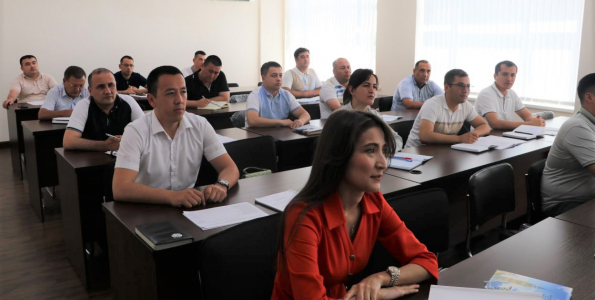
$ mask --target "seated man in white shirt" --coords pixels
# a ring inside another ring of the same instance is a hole
[[[267,62],[262,65],[261,70],[262,86],[251,92],[247,100],[246,123],[246,127],[263,127],[286,126],[292,128],[300,127],[310,121],[310,115],[297,101],[294,96],[287,91],[281,88],[283,75],[281,66],[275,62]],[[297,119],[293,121],[287,118],[291,112]]]
[[[228,189],[237,183],[239,176],[238,168],[226,151],[211,125],[202,117],[185,111],[186,105],[186,90],[184,77],[177,67],[162,66],[153,70],[148,77],[148,92],[147,99],[154,109],[126,127],[118,153],[113,180],[113,194],[116,201],[140,202],[190,207],[204,204],[208,201],[220,202],[226,198]],[[219,174],[218,180],[201,191],[194,188],[201,164],[203,154]]]
[[[321,119],[327,119],[332,112],[340,108],[343,102],[343,95],[346,89],[351,73],[351,68],[349,62],[344,58],[339,58],[333,62],[333,71],[334,77],[329,78],[321,88],[320,93],[320,103],[319,103],[321,115]]]
[[[46,96],[44,103],[38,113],[38,118],[41,120],[50,120],[57,117],[70,117],[75,106],[81,100],[89,97],[88,89],[85,89],[86,78],[86,74],[83,69],[77,66],[69,66],[64,73],[63,83],[50,89]]]
[[[534,117],[524,105],[515,92],[511,89],[515,81],[518,69],[516,65],[510,61],[502,61],[495,66],[494,82],[491,86],[484,89],[478,94],[475,104],[475,108],[480,116],[484,117],[492,128],[504,130],[511,130],[516,128],[521,125],[545,126],[545,121],[538,116]],[[515,121],[514,116],[515,112],[523,121]]]
[[[445,93],[427,100],[421,108],[415,120],[406,144],[405,148],[416,147],[425,144],[440,144],[475,143],[479,137],[489,134],[490,128],[486,122],[479,116],[471,104],[467,100],[470,90],[470,81],[468,75],[465,71],[458,69],[453,69],[446,73],[444,80],[444,87]],[[461,128],[466,120],[475,129],[461,135],[457,135]]]
[[[296,61],[296,67],[283,73],[283,81],[282,88],[288,91],[296,98],[311,98],[319,95],[322,84],[315,71],[309,68],[310,63],[309,50],[305,48],[298,48],[294,53],[295,63]]]

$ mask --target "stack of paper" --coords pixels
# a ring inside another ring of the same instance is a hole
[[[182,214],[203,230],[207,230],[236,224],[258,218],[267,216],[267,214],[260,210],[252,204],[247,202],[240,203],[195,211],[186,211]]]
[[[237,140],[226,136],[224,136],[217,134],[217,136],[220,142],[224,144],[227,143],[232,142]]]
[[[52,123],[57,124],[68,124],[69,121],[69,117],[56,117],[52,119]]]
[[[207,106],[203,107],[199,107],[196,109],[207,110],[217,110],[228,107],[228,102],[224,101],[211,101]]]
[[[315,103],[320,100],[319,96],[314,96],[316,97],[309,98],[305,98],[297,99],[297,101],[301,104],[306,104]]]
[[[382,115],[382,119],[387,123],[390,123],[395,121],[401,118],[404,118],[401,116],[386,115]]]
[[[416,167],[420,165],[424,162],[434,157],[431,156],[427,156],[407,153],[399,152],[400,153],[395,153],[394,157],[391,159],[389,167],[406,170],[411,170]]]
[[[538,293],[502,291],[496,290],[490,290],[474,288],[453,287],[447,286],[432,285],[430,288],[429,300],[475,300],[479,299],[484,300],[542,300],[542,295]]]
[[[545,133],[545,127],[526,125],[521,125],[515,129],[511,132],[505,132],[504,131],[503,136],[526,140],[534,139],[538,136],[543,136]]]
[[[293,198],[297,195],[296,191],[290,189],[286,191],[259,198],[255,198],[256,202],[257,203],[275,210],[282,212],[286,209],[285,208]]]
[[[573,289],[568,287],[545,281],[508,272],[499,270],[497,270],[486,285],[485,288],[488,289],[524,292],[533,292],[543,294],[543,299],[562,300],[568,300],[571,298]]]

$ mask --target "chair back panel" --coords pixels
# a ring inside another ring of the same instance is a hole
[[[542,177],[546,162],[546,159],[544,159],[531,164],[526,175],[527,203],[527,213],[530,224],[534,224],[544,219],[542,211],[541,182]]]
[[[485,168],[472,175],[469,180],[469,221],[470,228],[474,231],[480,226],[489,220],[495,217],[515,210],[515,200],[514,177],[512,165],[505,163]]]

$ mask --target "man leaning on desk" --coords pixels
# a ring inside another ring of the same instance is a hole
[[[310,115],[298,102],[294,96],[288,91],[281,88],[283,75],[281,65],[276,62],[267,62],[262,65],[261,70],[262,86],[258,88],[250,93],[247,100],[246,123],[246,127],[267,127],[284,126],[292,128],[300,127],[310,121]],[[293,121],[288,118],[290,112],[296,119]]]
[[[196,107],[198,108],[207,106],[212,101],[229,101],[230,97],[230,93],[225,74],[221,71],[222,65],[221,59],[215,55],[211,55],[206,58],[203,67],[191,75],[185,78],[185,82],[187,90],[187,96],[188,100],[186,105],[189,107]]]
[[[515,82],[518,68],[512,61],[502,61],[495,66],[494,83],[490,86],[484,89],[479,93],[475,102],[475,108],[480,115],[486,119],[491,128],[505,130],[512,130],[521,125],[545,126],[545,121],[539,117],[534,117],[524,105],[515,92],[511,89]],[[522,122],[513,120],[515,113],[524,120]]]
[[[36,57],[32,55],[25,55],[20,58],[21,69],[23,73],[19,75],[11,82],[7,98],[3,103],[3,107],[6,109],[18,99],[21,102],[39,101],[45,99],[46,95],[50,89],[57,85],[56,81],[51,75],[39,72],[39,69]]]
[[[57,117],[70,117],[75,106],[81,100],[89,97],[88,89],[85,89],[86,79],[86,74],[83,69],[77,66],[70,66],[64,71],[63,83],[54,87],[48,92],[44,102],[38,113],[38,119],[43,120],[50,120]]]
[[[295,98],[311,98],[319,95],[322,84],[314,69],[309,68],[310,62],[310,53],[308,49],[304,48],[298,48],[294,53],[295,63],[296,61],[296,67],[290,70],[287,70],[283,76],[282,88],[290,92]]]
[[[99,68],[92,71],[88,77],[89,81],[89,97],[78,102],[73,111],[64,134],[63,143],[64,150],[73,150],[108,151],[118,150],[120,143],[120,139],[126,125],[142,116],[143,112],[137,103],[132,97],[125,95],[118,95],[116,89],[116,82],[114,76],[110,70],[103,68]]]
[[[117,85],[117,90],[119,94],[143,94],[148,91],[144,88],[139,87],[146,87],[147,83],[147,79],[140,74],[134,71],[134,59],[130,56],[126,55],[121,58],[119,66],[120,71],[116,72],[114,75]]]
[[[237,183],[239,176],[238,168],[226,151],[211,125],[202,117],[185,111],[187,99],[185,81],[180,69],[170,66],[162,66],[153,70],[148,77],[148,92],[147,99],[154,109],[126,127],[118,153],[113,180],[113,194],[116,201],[141,202],[189,207],[204,204],[208,201],[223,201],[227,196],[228,189]],[[205,188],[202,192],[194,188],[201,164],[203,154],[219,174],[218,180]]]
[[[468,75],[465,71],[458,69],[453,69],[446,73],[444,80],[444,87],[445,93],[434,97],[426,101],[419,111],[407,141],[405,148],[419,146],[423,144],[440,144],[475,143],[480,136],[489,134],[490,128],[488,124],[477,113],[472,105],[467,100],[470,90],[470,81]],[[475,129],[461,135],[457,135],[463,126],[465,121],[469,122]]]

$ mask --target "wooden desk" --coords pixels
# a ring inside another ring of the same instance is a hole
[[[30,195],[30,202],[35,212],[42,222],[44,221],[44,204],[40,188],[58,185],[58,181],[56,159],[54,152],[54,148],[62,147],[63,136],[66,128],[66,124],[54,124],[50,121],[44,121],[34,120],[21,122],[23,129],[23,135],[25,150],[27,177]]]
[[[230,96],[236,95],[247,94],[251,93],[251,92],[259,87],[260,86],[245,86],[241,87],[229,87],[230,92]]]
[[[260,135],[243,129],[233,127],[231,128],[221,129],[215,130],[216,133],[220,135],[228,137],[236,140],[240,140],[258,137],[262,135]]]
[[[484,288],[484,281],[489,280],[496,270],[502,270],[559,284],[573,288],[572,300],[595,299],[595,261],[593,257],[595,250],[595,229],[551,218],[548,218],[524,231],[440,273],[439,285],[478,288]],[[406,299],[427,299],[430,285],[424,284],[417,295]]]
[[[21,123],[21,121],[34,120],[38,120],[38,113],[41,106],[35,106],[24,103],[16,103],[9,106],[7,110],[7,114],[9,134],[9,145],[11,154],[12,168],[15,175],[23,179],[23,173],[21,161],[21,154],[25,153],[24,149],[23,130]],[[26,106],[26,108],[19,108],[19,106]]]
[[[561,220],[588,227],[595,229],[595,200],[591,200],[571,210],[557,216],[554,218]]]
[[[115,299],[148,299],[199,298],[198,259],[197,254],[200,241],[232,226],[203,231],[182,215],[183,209],[162,205],[136,204],[120,202],[110,202],[103,205],[106,218],[110,256],[111,282]],[[289,189],[300,190],[306,182],[311,168],[308,167],[254,178],[241,179],[236,186],[230,189],[228,199],[221,203],[207,205],[206,208],[243,202],[255,203],[254,198],[268,195]],[[194,243],[155,252],[136,235],[134,229],[138,224],[168,220],[194,237]],[[389,194],[407,193],[416,190],[419,185],[408,181],[389,176],[384,176],[381,185],[382,193]],[[259,205],[255,206],[269,214],[277,213]]]
[[[216,129],[233,128],[230,118],[234,113],[239,111],[246,110],[246,102],[241,102],[239,103],[228,103],[228,108],[224,108],[217,110],[206,110],[204,109],[187,107],[185,111],[205,117],[210,124]]]
[[[102,152],[82,151],[68,151],[61,148],[55,149],[57,159],[58,177],[61,183],[61,203],[62,221],[66,247],[66,254],[74,269],[87,289],[103,288],[109,286],[109,264],[107,254],[108,249],[103,249],[105,255],[101,256],[89,255],[97,245],[103,248],[107,245],[105,229],[105,216],[100,209],[107,193],[106,188],[111,186],[111,172],[106,173],[108,168],[113,168],[116,158]]]

